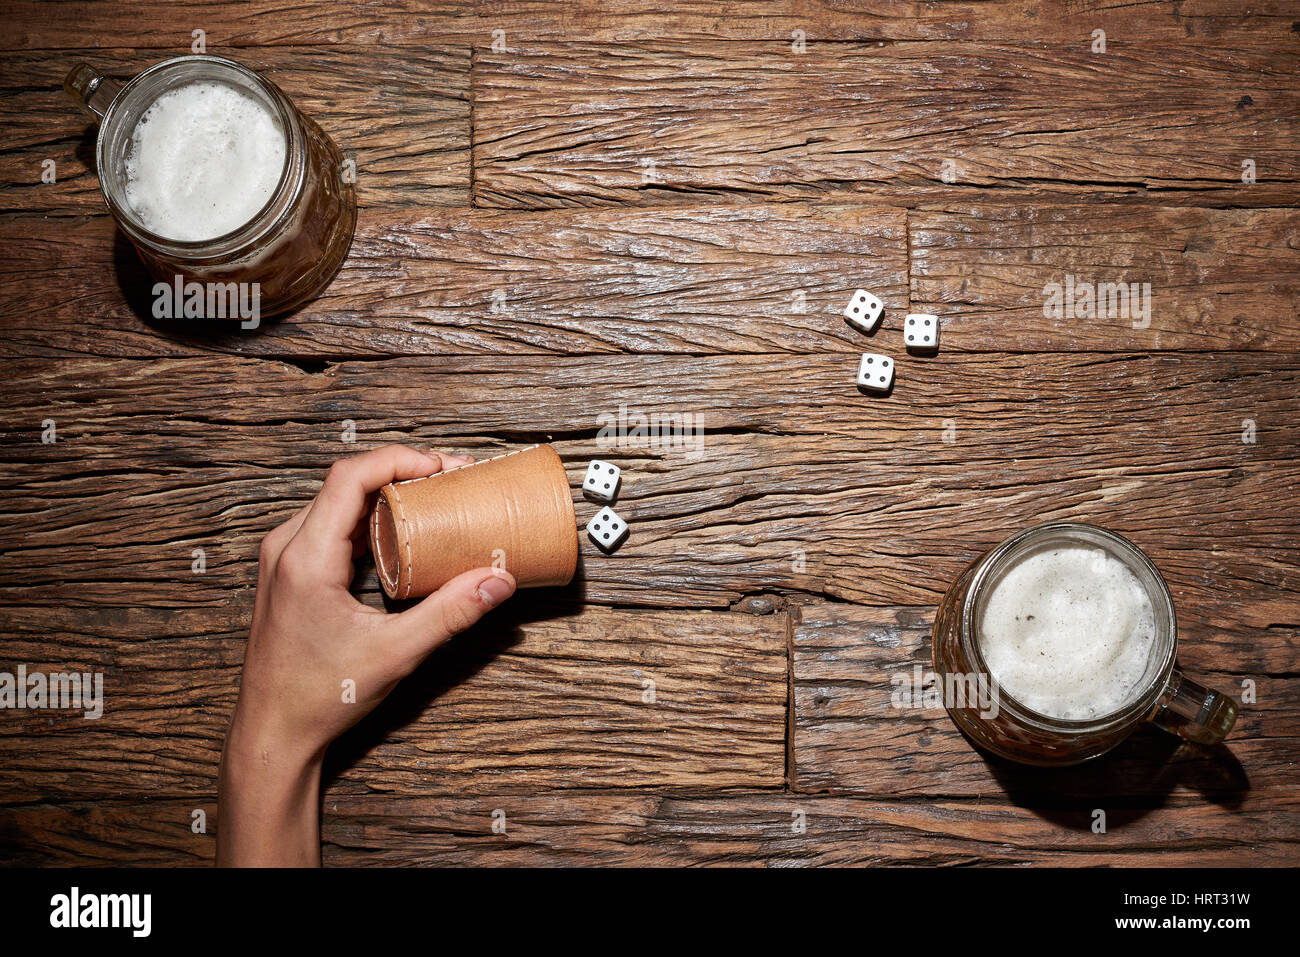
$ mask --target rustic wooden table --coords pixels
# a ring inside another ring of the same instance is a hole
[[[2,3],[2,7],[3,385],[2,667],[104,672],[107,702],[99,721],[53,710],[0,713],[0,858],[23,863],[207,864],[214,856],[216,762],[238,684],[261,536],[310,497],[335,457],[397,441],[486,455],[540,439],[556,445],[576,486],[590,457],[620,463],[632,539],[612,558],[584,546],[574,586],[527,596],[443,650],[332,750],[323,806],[328,864],[1299,864],[1300,446],[1300,6],[1293,2],[1055,3],[703,3],[516,3],[398,0],[369,4]],[[351,257],[325,296],[296,315],[249,334],[142,319],[143,270],[107,215],[93,167],[93,132],[59,86],[79,58],[120,77],[188,49],[198,29],[208,48],[264,70],[357,161],[361,213]],[[1221,688],[1252,697],[1228,746],[1207,753],[1147,729],[1094,765],[1055,773],[1011,767],[974,752],[942,712],[892,709],[890,677],[927,662],[936,600],[967,561],[1012,531],[1056,517],[1091,520],[1127,534],[1156,560],[1176,595],[1185,667]],[[1150,316],[1045,316],[1049,283],[1149,282]],[[699,417],[702,455],[668,445],[603,448],[597,434],[619,412]],[[936,358],[908,358],[897,331],[907,310],[940,314],[944,346]],[[863,346],[898,356],[898,387],[886,398],[861,395],[853,380]],[[885,300],[887,323],[869,346],[838,314],[859,285]],[[373,568],[361,568],[358,593],[379,602]]]

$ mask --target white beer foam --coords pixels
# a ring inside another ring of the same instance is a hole
[[[146,228],[166,238],[185,242],[214,239],[248,222],[267,202],[277,185],[285,161],[286,137],[279,121],[263,103],[224,82],[195,81],[164,92],[142,115],[133,133],[132,146],[126,162],[126,198],[136,216]]]
[[[993,585],[981,616],[979,636],[981,650],[992,677],[1007,694],[1032,710],[1056,719],[1085,720],[1109,715],[1132,703],[1139,696],[1156,641],[1156,617],[1149,594],[1135,574],[1121,561],[1103,550],[1084,546],[1047,547],[1027,554],[1001,575]]]

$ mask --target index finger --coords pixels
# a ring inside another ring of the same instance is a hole
[[[424,477],[460,463],[451,457],[430,456],[406,446],[394,445],[339,460],[332,466],[298,533],[319,554],[328,554],[331,549],[345,548],[351,557],[353,534],[365,517],[371,495],[389,482]]]

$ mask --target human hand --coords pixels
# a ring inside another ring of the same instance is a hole
[[[370,496],[388,482],[421,477],[467,463],[468,459],[439,454],[430,456],[404,446],[392,446],[335,462],[315,500],[265,537],[260,549],[257,593],[238,702],[222,756],[219,858],[222,863],[317,863],[319,854],[315,807],[321,762],[327,745],[370,711],[437,646],[468,627],[514,592],[515,581],[506,571],[486,568],[465,572],[408,610],[392,614],[363,604],[350,593],[354,559],[365,551]],[[275,841],[274,829],[288,829],[292,838],[282,845]],[[311,803],[310,830],[301,820]]]

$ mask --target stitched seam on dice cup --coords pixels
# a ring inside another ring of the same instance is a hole
[[[540,447],[540,443],[514,450],[485,460],[481,460],[437,472],[432,475],[390,483],[394,487],[438,478],[440,476],[481,465]]]
[[[400,499],[400,493],[394,484],[393,493],[399,511],[402,528],[402,535],[405,545],[407,574],[405,587],[402,591],[401,598],[409,597],[414,575],[414,570],[412,566],[411,543],[411,534],[408,521],[405,514],[405,510]],[[401,578],[399,566],[399,585]]]
[[[408,598],[413,586],[414,572],[411,553],[411,533],[400,498],[399,486],[416,482],[428,481],[453,472],[483,464],[541,447],[539,443],[518,449],[487,459],[440,471],[432,475],[389,483],[400,515],[403,537],[405,542],[407,578],[405,587],[400,595],[395,597]],[[399,567],[399,585],[401,579]]]
[[[389,576],[384,562],[383,551],[379,546],[379,520],[378,507],[372,509],[371,518],[371,534],[372,548],[378,568],[382,585],[386,586]],[[389,511],[391,516],[391,507]]]

